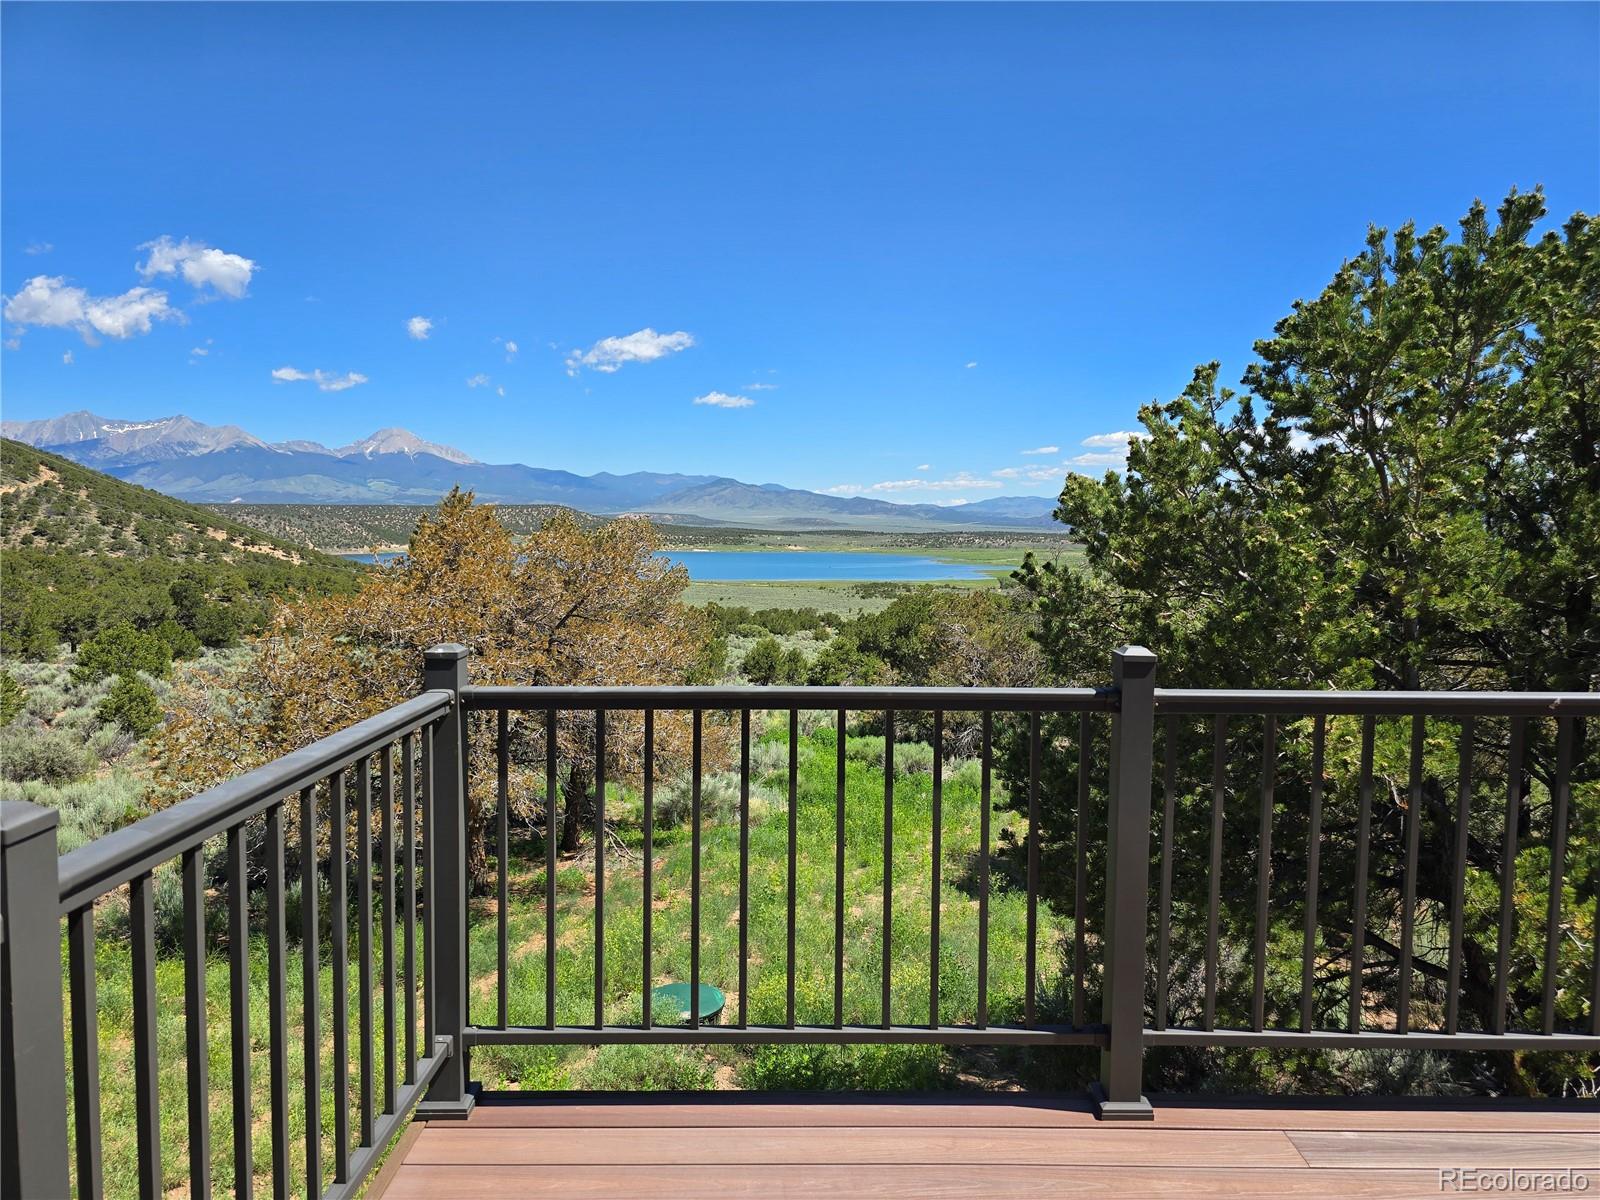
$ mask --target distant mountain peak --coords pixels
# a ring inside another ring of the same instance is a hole
[[[402,453],[412,457],[418,454],[427,454],[462,465],[473,465],[478,461],[458,449],[427,441],[402,428],[391,427],[378,430],[368,437],[331,451],[338,457],[370,457],[376,454]]]
[[[235,426],[209,426],[182,415],[150,420],[112,419],[83,410],[47,420],[3,423],[2,434],[123,479],[194,503],[431,504],[455,486],[474,492],[481,501],[508,504],[562,505],[595,514],[644,513],[682,523],[732,524],[775,529],[846,528],[965,530],[977,528],[1053,528],[1054,498],[1001,496],[960,506],[898,503],[876,498],[826,495],[770,483],[749,484],[724,475],[691,475],[645,471],[584,475],[514,463],[484,464],[453,448],[424,440],[408,430],[391,426],[336,450],[306,439],[268,443]]]

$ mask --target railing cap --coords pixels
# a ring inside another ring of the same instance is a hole
[[[57,810],[25,801],[0,801],[0,845],[14,845],[58,826],[59,814]]]
[[[456,643],[443,643],[427,648],[424,652],[425,659],[429,661],[453,661],[467,658],[471,654],[469,647]]]
[[[1144,646],[1138,645],[1126,645],[1116,650],[1115,654],[1127,663],[1154,664],[1157,660],[1156,654]]]

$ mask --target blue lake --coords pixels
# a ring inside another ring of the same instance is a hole
[[[683,564],[694,581],[805,581],[828,580],[863,581],[925,581],[985,578],[986,572],[972,564],[947,562],[923,556],[861,552],[785,551],[693,552],[678,551],[657,555]]]
[[[858,552],[793,551],[673,551],[656,556],[684,564],[692,580],[711,582],[724,581],[809,581],[826,580],[910,582],[985,578],[986,572],[978,566],[915,555]],[[345,556],[358,563],[386,562],[400,555],[392,551],[379,554],[361,554]]]

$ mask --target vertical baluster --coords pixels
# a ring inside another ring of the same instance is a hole
[[[148,872],[130,882],[130,930],[132,942],[132,981],[134,1062],[138,1188],[142,1200],[160,1200],[164,1195],[161,1155],[156,1011],[154,881]]]
[[[1367,901],[1375,730],[1375,718],[1370,715],[1363,717],[1358,789],[1359,803],[1352,915],[1353,930],[1350,957],[1351,972],[1348,1029],[1352,1033],[1360,1033],[1363,1021],[1364,999],[1364,954]]]
[[[1026,855],[1026,915],[1024,1025],[1031,1029],[1036,1023],[1037,933],[1037,902],[1039,863],[1039,787],[1041,748],[1041,716],[1037,711],[1028,715],[1028,825]]]
[[[1559,949],[1561,938],[1562,890],[1564,879],[1570,798],[1570,782],[1573,753],[1574,730],[1572,718],[1557,719],[1557,766],[1552,798],[1551,861],[1547,910],[1541,1022],[1542,1033],[1554,1034],[1556,985],[1559,972]]]
[[[1155,1009],[1155,1029],[1167,1028],[1173,842],[1175,835],[1175,796],[1176,746],[1178,735],[1178,719],[1169,715],[1164,722],[1163,807],[1161,842]]]
[[[1309,1033],[1315,1025],[1314,996],[1313,991],[1316,941],[1318,928],[1320,857],[1325,750],[1326,718],[1319,714],[1314,719],[1307,844],[1307,887],[1303,942],[1301,1002],[1301,1030]]]
[[[359,1146],[372,1145],[374,1122],[373,994],[374,990],[371,834],[372,786],[370,756],[364,756],[357,763],[357,819],[356,823],[357,877],[357,913],[359,946],[358,969],[358,1051],[360,1092],[359,1113]]]
[[[1264,717],[1264,733],[1260,813],[1258,836],[1258,859],[1254,964],[1254,982],[1252,1000],[1252,1028],[1259,1031],[1264,1028],[1265,1010],[1265,981],[1271,869],[1272,823],[1275,785],[1277,728],[1275,716]]]
[[[267,895],[266,928],[268,956],[269,1078],[271,1114],[272,1174],[273,1195],[278,1200],[284,1200],[289,1190],[287,1035],[286,995],[285,864],[284,800],[280,799],[269,808],[266,815]]]
[[[834,1024],[837,1029],[843,1027],[845,891],[845,854],[846,712],[843,708],[837,711],[836,728],[836,775],[834,941]]]
[[[394,768],[393,747],[391,742],[383,747],[381,758],[381,786],[382,804],[378,814],[381,822],[379,836],[382,877],[381,907],[383,912],[382,935],[383,960],[384,1062],[383,1113],[393,1112],[396,1104],[396,1035],[395,906],[396,902],[394,837],[396,777]]]
[[[645,1029],[653,1028],[653,909],[654,887],[653,844],[654,711],[646,709],[644,716],[643,819],[643,898],[642,921],[643,965],[642,1023]]]
[[[981,1029],[988,1026],[988,914],[990,883],[990,840],[992,741],[992,711],[984,710],[981,717],[981,773],[979,822],[980,826],[977,969],[978,973],[976,1026]]]
[[[1510,951],[1514,935],[1515,914],[1514,896],[1520,813],[1523,788],[1523,763],[1526,729],[1525,718],[1515,716],[1511,722],[1507,772],[1507,789],[1502,862],[1496,978],[1492,1033],[1505,1033],[1507,1023],[1507,999]]]
[[[71,1039],[76,1173],[79,1200],[99,1200],[104,1194],[102,1159],[100,1087],[99,1072],[95,918],[92,904],[68,915],[69,986],[72,1035]]]
[[[786,1025],[793,1029],[795,1022],[797,872],[797,793],[798,711],[791,708],[789,715],[788,800],[786,901]]]
[[[1422,814],[1423,758],[1425,731],[1425,718],[1419,714],[1412,718],[1408,795],[1404,823],[1403,896],[1401,914],[1401,948],[1398,966],[1399,986],[1396,1010],[1398,1032],[1410,1032],[1410,1003],[1412,990],[1416,881]]]
[[[315,784],[301,790],[301,878],[303,1038],[305,1113],[306,1195],[314,1199],[322,1193],[321,1149],[321,1092],[320,1069],[321,1028],[320,1011],[319,881],[317,863],[317,813]]]
[[[417,898],[415,883],[416,857],[416,823],[415,800],[416,774],[416,737],[409,733],[404,738],[403,769],[403,857],[401,886],[404,898],[403,955],[403,969],[405,981],[404,1017],[405,1027],[405,1084],[410,1085],[416,1080],[416,1028],[415,917]]]
[[[434,906],[434,776],[433,751],[434,723],[429,723],[421,732],[421,760],[422,894],[422,928],[423,950],[422,990],[423,1010],[423,1048],[426,1055],[432,1058],[435,1028],[434,982]]]
[[[1086,1004],[1088,893],[1088,829],[1090,794],[1089,768],[1092,755],[1091,729],[1089,713],[1081,712],[1078,725],[1078,748],[1077,796],[1075,817],[1074,922],[1072,1022],[1075,1028],[1083,1026],[1087,1020]]]
[[[545,940],[546,1028],[556,1028],[556,922],[557,900],[556,885],[558,844],[560,839],[560,820],[557,790],[558,714],[554,708],[546,712],[546,769],[545,792],[546,816],[546,889]]]
[[[1592,957],[1590,987],[1590,1016],[1589,1031],[1590,1035],[1600,1037],[1600,936],[1595,936]],[[1594,916],[1596,929],[1600,932],[1600,897],[1597,897]]]
[[[1458,750],[1458,779],[1454,842],[1451,868],[1452,872],[1450,922],[1445,1031],[1452,1034],[1458,1032],[1463,947],[1464,895],[1466,869],[1469,850],[1469,821],[1473,771],[1472,766],[1475,729],[1474,719],[1469,715],[1461,721]]]
[[[1226,779],[1228,716],[1218,714],[1214,719],[1214,740],[1206,937],[1203,1027],[1208,1031],[1214,1029],[1218,986],[1219,920],[1222,848]]]
[[[508,1025],[508,866],[509,831],[508,811],[509,803],[509,710],[502,708],[497,715],[497,740],[496,745],[497,767],[496,817],[497,885],[497,1026],[503,1029]]]
[[[183,907],[183,946],[187,1075],[189,1185],[191,1197],[209,1197],[211,1190],[208,1061],[208,1043],[206,1029],[206,965],[204,867],[203,845],[184,851],[181,860]]]
[[[748,1024],[748,931],[749,909],[748,879],[749,871],[749,785],[750,763],[750,711],[746,709],[740,711],[740,751],[741,755],[739,816],[738,979],[739,997],[737,1023],[741,1028]]]
[[[883,861],[882,876],[883,898],[882,923],[881,1025],[885,1030],[891,1026],[892,921],[893,851],[893,810],[895,715],[891,709],[884,712],[885,748],[884,771]]]
[[[933,761],[930,864],[931,872],[930,929],[930,990],[929,1027],[936,1029],[940,1024],[939,984],[940,978],[940,935],[942,844],[942,801],[943,779],[942,766],[943,712],[936,710],[933,714]]]
[[[606,714],[603,709],[595,712],[595,789],[594,818],[595,862],[594,866],[595,912],[594,1013],[594,1028],[599,1029],[604,1027],[605,974],[604,890],[605,886],[605,797],[606,783],[605,754]]]
[[[228,830],[226,838],[230,987],[230,1035],[233,1119],[232,1126],[235,1191],[240,1200],[249,1200],[253,1180],[252,1114],[249,960],[248,860],[244,826],[236,826]]]
[[[691,978],[689,1003],[690,1027],[699,1028],[700,938],[701,818],[701,778],[703,747],[702,711],[695,708],[692,717],[691,839]]]
[[[334,1182],[348,1182],[349,1160],[349,1068],[348,1023],[349,990],[348,971],[348,917],[346,832],[348,819],[345,772],[341,770],[329,779],[331,808],[330,887],[332,978],[331,997],[333,1076],[332,1099],[334,1107]]]

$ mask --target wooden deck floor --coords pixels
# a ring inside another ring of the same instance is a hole
[[[543,1196],[713,1200],[720,1197],[895,1198],[1112,1196],[1437,1197],[1455,1192],[1441,1169],[1576,1170],[1571,1194],[1600,1195],[1600,1106],[1587,1102],[1525,1103],[1492,1101],[1157,1099],[1154,1124],[1098,1123],[1082,1098],[1016,1094],[916,1097],[720,1095],[674,1095],[497,1097],[483,1100],[470,1120],[414,1126],[379,1182],[385,1200]]]

